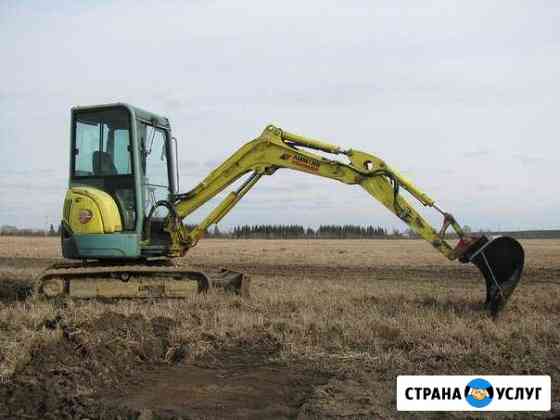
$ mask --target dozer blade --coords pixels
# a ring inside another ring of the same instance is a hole
[[[485,305],[495,317],[503,308],[519,283],[522,274],[524,263],[524,251],[520,243],[516,240],[510,237],[500,237],[490,240],[484,236],[478,239],[463,255],[460,259],[461,262],[471,262],[478,267],[485,279],[486,285],[486,300]]]

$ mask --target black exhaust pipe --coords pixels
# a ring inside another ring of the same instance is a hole
[[[486,237],[482,236],[458,259],[464,263],[471,262],[478,267],[485,279],[486,283],[486,299],[485,306],[494,317],[502,310],[517,286],[521,279],[524,263],[524,251],[520,243],[516,240],[510,237],[503,236],[490,240]]]

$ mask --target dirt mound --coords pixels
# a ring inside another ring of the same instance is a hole
[[[26,299],[32,295],[33,291],[33,282],[28,276],[24,277],[11,273],[0,273],[0,303],[10,303],[16,301],[21,301]]]
[[[137,313],[129,315],[108,311],[94,319],[80,323],[73,323],[60,313],[42,322],[37,328],[51,330],[55,333],[53,340],[40,342],[33,346],[26,361],[0,390],[0,418],[89,419],[135,419],[150,411],[153,418],[173,419],[178,418],[295,418],[316,385],[326,384],[327,377],[302,365],[277,362],[282,345],[275,337],[259,327],[242,337],[219,337],[209,333],[203,338],[212,343],[215,350],[192,362],[176,365],[179,361],[188,360],[188,346],[170,346],[171,333],[177,324],[175,320],[162,316],[149,319]]]
[[[130,409],[108,405],[94,397],[95,392],[103,387],[118,391],[121,386],[144,369],[146,364],[160,362],[165,353],[169,329],[161,325],[173,325],[174,320],[161,318],[151,321],[138,314],[129,317],[113,312],[106,312],[92,322],[74,325],[60,316],[45,321],[41,327],[55,330],[57,339],[50,342],[38,343],[31,349],[27,363],[8,381],[0,389],[0,418],[37,418],[54,419],[77,418],[134,418],[139,414]]]
[[[233,368],[237,366],[242,367],[249,365],[252,367],[270,365],[270,360],[278,356],[282,346],[278,339],[262,328],[253,328],[247,335],[240,337],[214,337],[209,334],[206,338],[215,339],[214,347],[219,350],[216,352],[211,352],[200,358],[196,362],[197,366],[208,368]]]
[[[381,384],[374,381],[338,378],[332,378],[326,384],[316,387],[308,399],[299,411],[298,420],[309,419],[339,419],[343,418],[362,419],[378,419],[391,418],[392,414],[380,408],[392,403],[385,390],[395,385],[391,382]]]

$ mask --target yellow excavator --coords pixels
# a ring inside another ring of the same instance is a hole
[[[358,185],[448,259],[477,265],[486,281],[486,306],[494,314],[500,311],[520,281],[524,260],[524,250],[515,239],[507,237],[490,238],[465,232],[450,213],[443,211],[433,200],[380,158],[368,153],[301,136],[270,125],[255,139],[242,146],[191,190],[185,193],[178,193],[178,165],[177,140],[173,137],[168,119],[124,103],[71,108],[71,130],[69,187],[65,197],[61,227],[62,255],[71,262],[56,263],[38,277],[38,292],[47,297],[66,296],[84,298],[181,297],[213,287],[221,287],[243,295],[248,294],[248,278],[241,273],[224,270],[214,273],[198,272],[174,265],[170,260],[182,256],[199,241],[210,226],[219,222],[260,179],[281,169],[287,169],[332,179],[348,185]],[[228,194],[198,225],[188,228],[182,220],[245,175],[238,188]],[[442,226],[438,231],[400,194],[405,189],[416,201],[442,214]],[[454,246],[449,243],[449,227],[458,239]]]

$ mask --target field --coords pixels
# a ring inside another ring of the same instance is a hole
[[[251,275],[251,300],[228,296],[216,291],[182,301],[44,301],[27,295],[34,275],[60,257],[57,239],[0,237],[0,418],[196,418],[288,418],[301,419],[344,418],[396,418],[395,383],[397,374],[546,374],[552,376],[554,413],[560,413],[560,240],[526,240],[526,276],[502,315],[494,321],[482,310],[483,281],[474,267],[448,262],[424,242],[405,240],[292,241],[238,240],[205,240],[179,263],[200,269],[231,268]],[[444,416],[465,418],[460,412]],[[417,418],[442,416],[416,414]],[[555,416],[548,412],[538,418]],[[512,413],[496,417],[512,418]]]

